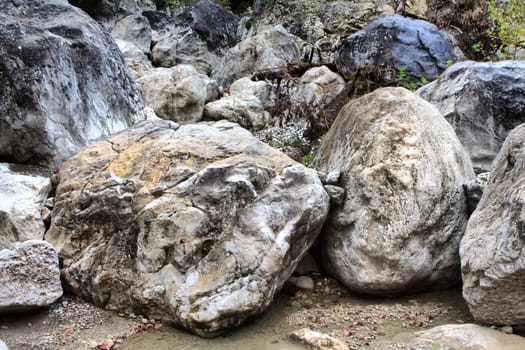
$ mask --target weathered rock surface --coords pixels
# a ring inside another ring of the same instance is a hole
[[[149,21],[146,17],[137,15],[132,15],[125,17],[116,23],[111,33],[113,38],[133,43],[136,46],[144,53],[149,53],[152,39],[152,30]]]
[[[45,228],[41,213],[44,203],[51,189],[51,182],[48,177],[32,175],[28,175],[10,170],[8,164],[0,163],[0,249],[6,248],[10,249],[13,243],[34,239],[43,239]]]
[[[477,174],[476,179],[472,181],[467,182],[464,186],[465,192],[466,192],[469,210],[472,213],[475,209],[480,201],[489,179],[490,173],[487,172],[483,173]]]
[[[335,169],[341,169],[340,182],[346,191],[343,207],[333,207],[324,228],[321,242],[326,270],[352,290],[363,293],[392,295],[407,291],[413,292],[427,288],[446,288],[458,282],[460,277],[458,247],[469,216],[463,184],[475,178],[470,161],[451,127],[435,107],[403,88],[382,88],[351,102],[342,109],[322,143],[312,166],[326,173]]]
[[[244,77],[233,82],[230,87],[229,90],[230,95],[232,96],[255,95],[262,103],[265,110],[272,107],[275,105],[276,99],[277,88],[272,84],[264,80],[254,81],[247,77]]]
[[[218,54],[222,55],[225,51],[236,44],[237,21],[234,15],[213,1],[207,0],[201,0],[196,4],[185,9],[170,20],[170,24],[164,27],[164,31],[159,38],[152,51],[152,59],[155,65],[165,67],[171,67],[178,64],[191,64],[201,73],[209,75],[218,60]]]
[[[80,8],[94,18],[101,22],[113,21],[119,13],[138,14],[145,10],[155,10],[156,7],[153,0],[68,0],[68,2],[75,6]]]
[[[125,61],[133,76],[135,80],[139,78],[143,75],[148,71],[152,69],[153,67],[150,61],[143,51],[141,50],[135,45],[133,43],[117,39],[115,41],[119,48]]]
[[[358,70],[361,74],[371,73],[378,84],[389,84],[396,83],[399,78],[400,72],[404,81],[412,81],[419,82],[422,77],[430,81],[434,79],[447,68],[447,62],[458,62],[457,50],[444,32],[440,31],[436,26],[426,21],[410,19],[397,15],[387,14],[377,18],[360,31],[347,37],[338,51],[335,62],[339,72],[345,76],[350,77]]]
[[[205,104],[217,99],[219,95],[218,85],[215,81],[210,79],[205,75],[197,72],[193,66],[181,64],[172,68],[154,68],[144,73],[137,81],[137,85],[143,95],[147,105],[152,108],[159,117],[183,123],[192,123],[200,121],[202,118]]]
[[[52,304],[61,297],[63,293],[60,278],[58,255],[55,249],[48,242],[35,240],[31,240],[21,243],[17,243],[13,250],[4,249],[0,251],[0,313],[18,311],[22,311],[34,308],[48,306]]]
[[[229,87],[233,81],[249,75],[254,72],[261,72],[275,70],[286,70],[288,63],[298,62],[300,58],[299,38],[288,33],[282,26],[279,25],[246,39],[227,51],[213,70],[212,77],[221,85],[225,87]]]
[[[84,149],[65,163],[60,171],[52,225],[45,237],[56,246],[63,261],[62,273],[65,282],[76,293],[106,308],[162,317],[201,335],[213,335],[238,325],[265,309],[290,275],[319,232],[328,211],[328,198],[316,173],[257,140],[247,131],[230,122],[203,123],[180,126],[170,121],[147,121]]]
[[[462,240],[460,249],[463,283],[463,295],[475,320],[493,324],[511,325],[516,324],[525,324],[525,302],[523,295],[525,288],[525,260],[524,245],[525,215],[523,209],[525,198],[525,178],[522,174],[525,170],[525,125],[523,124],[512,131],[506,139],[500,152],[494,162],[495,168],[491,173],[489,182],[476,209],[469,220],[466,232]]]
[[[224,97],[216,101],[211,102],[205,105],[204,110],[204,119],[209,120],[219,120],[223,119],[240,124],[243,127],[250,130],[261,130],[266,124],[268,118],[262,103],[256,96],[250,95],[243,95],[239,96],[230,96]]]
[[[491,170],[492,163],[508,133],[515,127],[525,121],[525,96],[523,92],[525,88],[525,61],[505,61],[492,63],[481,63],[470,61],[458,63],[447,69],[440,79],[419,89],[417,94],[437,106],[446,119],[452,124],[460,140],[469,153],[475,167],[480,171],[486,171]]]
[[[345,86],[345,82],[342,77],[325,66],[311,68],[302,75],[293,91],[290,95],[290,119],[295,121],[306,120],[316,123],[315,119],[319,116],[321,111],[327,107],[343,90]]]
[[[360,29],[369,22],[369,19],[380,13],[388,10],[384,5],[393,2],[384,0],[372,1],[344,1],[322,0],[318,1],[298,0],[255,0],[253,6],[257,29],[265,29],[277,25],[283,25],[290,33],[299,37],[312,45],[314,62],[320,64],[329,63],[333,53],[334,43]],[[324,59],[319,62],[318,52]],[[394,9],[390,7],[390,12]]]
[[[144,118],[143,104],[117,47],[109,35],[105,34],[97,23],[84,13],[63,1],[55,0],[46,1],[36,0],[28,3],[5,1],[0,2],[0,97],[0,160],[16,163],[27,163],[51,166],[57,166],[83,146],[125,128]]]
[[[508,334],[485,327],[473,324],[464,324],[460,325],[444,325],[435,327],[425,331],[417,332],[414,341],[419,344],[423,339],[427,344],[431,344],[438,347],[438,349],[444,348],[449,349],[464,349],[487,350],[512,350],[525,349],[525,338],[516,335]]]

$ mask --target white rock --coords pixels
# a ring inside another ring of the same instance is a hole
[[[40,176],[25,175],[11,171],[8,164],[4,163],[0,165],[5,171],[0,173],[0,249],[5,248],[10,248],[14,242],[35,239],[42,239],[45,231],[45,227],[41,216],[41,212],[45,201],[51,189],[51,182],[49,178]]]
[[[0,313],[16,311],[22,311],[34,308],[48,306],[52,304],[61,297],[63,293],[60,278],[58,255],[52,245],[44,241],[31,240],[21,243],[16,243],[14,250],[0,250]]]
[[[204,108],[204,119],[211,120],[218,120],[225,119],[229,121],[237,123],[246,129],[255,131],[260,130],[267,124],[267,115],[261,102],[256,96],[250,95],[239,95],[237,96],[228,96],[206,104]]]
[[[384,88],[352,101],[343,108],[323,140],[313,165],[318,170],[326,172],[340,168],[342,185],[346,193],[342,207],[333,207],[321,239],[324,267],[349,288],[362,293],[379,294],[393,294],[430,288],[447,288],[460,280],[459,242],[465,229],[468,217],[468,209],[463,184],[475,178],[470,160],[451,127],[435,107],[403,88]]]

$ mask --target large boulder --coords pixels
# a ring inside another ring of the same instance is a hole
[[[211,0],[202,0],[193,6],[186,8],[171,19],[160,35],[152,50],[152,60],[156,66],[171,67],[178,64],[191,64],[201,73],[209,75],[218,60],[218,56],[237,43],[236,37],[237,25],[237,20],[233,14]]]
[[[4,249],[0,251],[0,313],[20,311],[51,305],[62,296],[63,292],[60,277],[58,254],[54,248],[48,242],[37,240],[30,240],[22,243],[17,243],[13,250]]]
[[[103,32],[100,26],[86,14],[63,1],[55,0],[36,0],[29,3],[6,1],[0,2],[0,97],[0,160],[16,163],[29,163],[50,166],[57,166],[83,146],[123,129],[144,118],[143,103],[117,47],[109,35]]]
[[[512,334],[506,334],[500,331],[474,324],[448,324],[417,332],[412,338],[412,343],[419,346],[409,347],[412,349],[426,349],[425,344],[432,347],[427,349],[450,349],[485,350],[512,350],[525,349],[525,338]]]
[[[211,76],[221,85],[227,88],[236,80],[249,75],[255,72],[267,72],[276,71],[282,75],[287,71],[289,63],[294,63],[299,62],[300,58],[299,38],[288,33],[282,26],[278,25],[252,37],[247,38],[229,50],[225,54],[214,68]]]
[[[525,170],[525,124],[522,124],[510,133],[494,162],[495,168],[491,173],[487,186],[476,209],[469,220],[466,232],[461,242],[460,250],[463,281],[463,295],[474,318],[479,321],[492,324],[525,324],[525,301],[523,297],[525,290],[525,255],[524,251],[525,214],[523,210],[525,199],[525,178],[522,174]]]
[[[45,231],[45,226],[41,216],[41,212],[44,206],[44,202],[51,190],[51,181],[49,177],[28,173],[25,171],[14,171],[10,169],[12,165],[0,163],[0,249],[7,248],[11,248],[13,243],[18,242],[35,239],[43,239]]]
[[[111,33],[113,38],[133,43],[136,46],[144,53],[149,53],[152,39],[152,30],[149,21],[146,17],[137,15],[131,15],[125,17],[116,23]]]
[[[468,61],[458,63],[447,69],[440,79],[417,90],[418,95],[435,105],[454,128],[460,140],[469,153],[475,167],[480,171],[491,169],[492,163],[508,133],[514,128],[525,121],[525,61],[517,61],[488,62],[484,63]]]
[[[323,122],[318,120],[322,113],[343,90],[346,84],[342,77],[325,66],[310,68],[301,76],[294,89],[290,94],[290,99],[289,116],[286,118],[296,122],[305,120],[315,125],[319,125]]]
[[[264,128],[268,118],[261,101],[255,95],[243,95],[239,96],[230,96],[224,97],[216,101],[211,102],[205,105],[204,110],[204,120],[218,120],[225,119],[229,121],[238,123],[243,127],[250,130],[260,130]]]
[[[143,73],[141,77],[137,79],[137,85],[143,95],[147,105],[152,108],[159,117],[183,123],[191,123],[200,121],[203,116],[204,107],[206,103],[216,100],[219,96],[219,90],[216,82],[205,75],[197,72],[193,66],[182,64],[171,68],[155,68]]]
[[[347,37],[339,49],[335,59],[335,63],[340,73],[347,77],[353,77],[355,73],[364,74],[370,74],[376,83],[383,85],[391,85],[396,83],[407,84],[411,81],[419,83],[422,77],[430,81],[436,79],[447,67],[452,62],[459,61],[458,52],[445,32],[440,30],[434,25],[426,21],[413,19],[391,14],[387,14],[377,18],[361,30]]]
[[[171,321],[201,335],[213,335],[238,325],[264,310],[292,273],[298,262],[316,238],[328,212],[328,197],[315,171],[298,164],[283,154],[256,140],[249,132],[230,122],[203,123],[180,126],[172,121],[147,121],[84,149],[65,163],[60,170],[52,225],[45,237],[56,246],[63,261],[62,275],[65,283],[77,294],[109,309],[145,314]]]
[[[342,109],[322,143],[312,166],[326,173],[336,169],[341,171],[340,182],[347,192],[342,206],[332,208],[323,232],[321,246],[325,268],[349,288],[360,293],[387,295],[450,287],[460,281],[459,243],[467,223],[468,209],[463,184],[474,179],[474,173],[469,159],[451,127],[435,107],[403,88],[382,88],[349,103]]]
[[[118,46],[127,65],[135,80],[139,79],[139,78],[154,67],[152,65],[145,53],[134,44],[130,42],[117,39],[115,41]]]

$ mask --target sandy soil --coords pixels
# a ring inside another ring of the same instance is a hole
[[[171,350],[177,344],[176,350],[192,349],[215,350],[229,349],[292,350],[306,349],[303,345],[293,343],[289,338],[290,332],[305,327],[331,335],[343,341],[352,349],[414,349],[397,339],[410,338],[410,334],[415,331],[441,324],[471,322],[467,307],[462,299],[460,289],[415,295],[396,299],[370,298],[353,295],[340,286],[333,280],[320,275],[314,276],[315,287],[312,291],[294,290],[279,294],[270,308],[260,317],[245,326],[214,339],[202,339],[181,330],[137,316],[132,318],[100,309],[73,296],[67,295],[49,309],[23,314],[0,316],[0,338],[6,342],[10,350],[93,349],[103,349],[140,350],[144,349]]]

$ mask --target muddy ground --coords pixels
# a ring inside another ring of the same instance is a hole
[[[67,295],[51,308],[29,313],[0,316],[0,338],[6,342],[10,350],[54,350],[105,349],[136,350],[149,349],[164,350],[173,349],[218,350],[229,349],[285,350],[306,349],[303,345],[293,343],[289,338],[290,332],[305,327],[332,335],[345,342],[352,349],[425,349],[404,343],[416,331],[442,324],[473,322],[462,298],[460,287],[447,291],[425,293],[396,299],[362,297],[348,292],[334,281],[321,275],[314,275],[315,287],[313,291],[293,290],[288,289],[277,296],[273,304],[262,316],[240,328],[213,339],[202,339],[174,327],[147,319],[139,315],[121,315],[100,309],[71,295]]]

